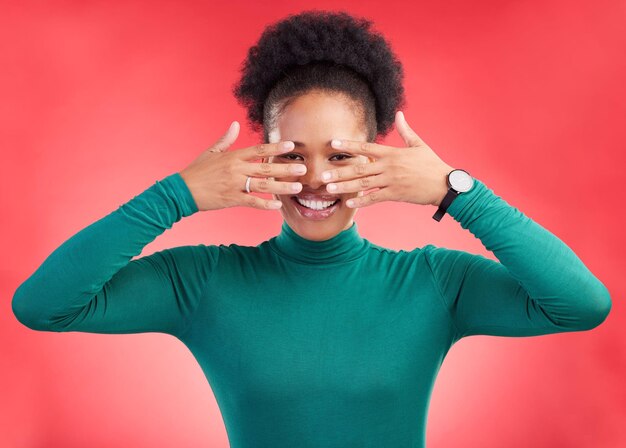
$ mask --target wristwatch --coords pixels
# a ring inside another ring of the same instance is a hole
[[[436,221],[440,221],[450,205],[457,196],[470,190],[474,184],[474,179],[467,171],[460,169],[454,169],[447,174],[447,182],[449,189],[446,195],[441,202],[436,212],[433,217]]]

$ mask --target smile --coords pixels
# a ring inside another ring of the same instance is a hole
[[[332,215],[338,208],[341,201],[338,198],[332,201],[305,200],[294,196],[291,198],[294,203],[296,208],[301,216],[308,219],[317,220],[325,219]]]
[[[316,210],[322,210],[327,208],[335,204],[338,200],[329,201],[319,200],[307,200],[295,197],[298,203],[308,208]]]

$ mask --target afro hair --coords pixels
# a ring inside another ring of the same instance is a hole
[[[403,82],[403,67],[382,35],[370,29],[372,22],[365,18],[357,18],[343,11],[338,12],[311,10],[287,17],[266,27],[256,45],[251,47],[241,67],[241,78],[233,87],[232,91],[239,103],[247,109],[248,120],[254,132],[263,132],[265,142],[268,142],[268,132],[275,125],[277,116],[292,99],[312,90],[322,90],[342,93],[357,103],[368,131],[369,142],[384,136],[390,131],[395,119],[395,112],[405,105]]]

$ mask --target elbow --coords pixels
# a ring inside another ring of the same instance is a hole
[[[18,322],[30,329],[41,331],[51,331],[45,320],[37,312],[37,310],[31,295],[25,292],[25,283],[24,283],[18,287],[13,296],[11,304],[12,306],[12,311]]]
[[[592,296],[589,302],[590,306],[582,322],[582,330],[590,330],[596,328],[606,320],[612,308],[612,301],[608,289],[600,282],[600,286]]]

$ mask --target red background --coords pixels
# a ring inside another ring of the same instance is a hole
[[[564,240],[611,291],[614,306],[606,322],[592,331],[527,338],[473,337],[462,340],[447,354],[431,400],[427,438],[429,447],[626,447],[626,357],[624,297],[624,173],[626,46],[626,3],[622,1],[456,1],[359,3],[355,1],[283,2],[166,2],[137,0],[120,2],[2,2],[0,20],[1,226],[0,297],[0,446],[21,448],[228,446],[224,425],[212,393],[192,354],[176,339],[163,334],[113,335],[35,332],[17,323],[9,306],[15,290],[60,243],[167,175],[182,169],[225,132],[232,119],[243,124],[235,149],[259,142],[246,125],[245,112],[229,93],[242,61],[266,25],[305,8],[340,9],[372,18],[404,64],[408,105],[404,110],[408,122],[446,163],[468,170],[506,200]],[[387,202],[358,210],[360,234],[382,246],[409,249],[431,243],[490,256],[480,242],[448,216],[440,224],[431,219],[434,208]],[[240,207],[197,214],[180,222],[144,249],[143,255],[175,245],[233,243],[254,245],[280,232],[280,213]],[[403,146],[394,129],[384,143]]]

